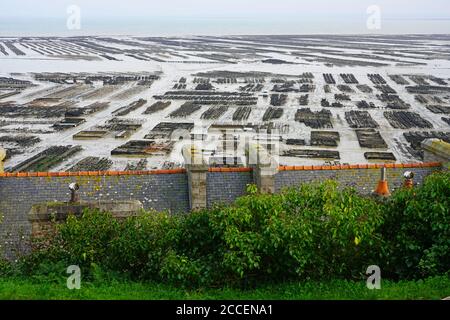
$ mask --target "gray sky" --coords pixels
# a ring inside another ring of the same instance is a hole
[[[197,33],[202,30],[224,30],[224,33],[242,33],[260,30],[263,34],[274,29],[274,33],[283,33],[307,31],[312,22],[317,24],[316,29],[324,33],[339,32],[348,24],[342,32],[352,33],[353,28],[357,34],[368,17],[366,11],[369,5],[379,5],[383,20],[388,22],[384,25],[389,26],[389,21],[396,20],[399,27],[411,32],[431,32],[450,33],[449,29],[445,30],[438,22],[429,30],[417,23],[406,22],[410,20],[426,20],[445,21],[445,26],[450,25],[450,0],[286,0],[127,0],[0,0],[0,33],[13,32],[15,28],[12,24],[8,26],[4,21],[11,21],[17,24],[48,19],[66,19],[68,6],[74,4],[80,6],[86,33],[95,24],[100,25],[104,21],[114,22],[133,21],[129,18],[136,18],[135,24],[141,19],[147,22],[162,25],[175,19],[182,20],[184,33]],[[199,21],[203,21],[201,30],[199,28]],[[37,21],[35,27],[40,27]],[[231,23],[235,18],[236,24]],[[385,31],[390,32],[386,26]]]
[[[0,16],[5,17],[9,16],[22,17],[57,17],[65,14],[65,10],[69,4],[78,4],[86,16],[93,17],[147,16],[177,16],[186,17],[197,16],[252,17],[276,15],[320,16],[324,17],[331,14],[356,15],[364,14],[367,7],[374,4],[379,5],[384,14],[393,17],[424,18],[450,18],[450,1],[446,0],[332,0],[224,0],[133,0],[126,1],[120,0],[14,0],[8,1],[2,0],[0,4]]]

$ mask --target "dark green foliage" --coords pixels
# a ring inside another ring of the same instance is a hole
[[[327,182],[320,185],[306,185],[294,189],[290,189],[279,195],[265,195],[251,194],[239,199],[235,206],[219,207],[211,211],[215,230],[222,234],[224,246],[223,265],[234,278],[262,277],[268,279],[343,277],[357,276],[363,271],[364,261],[364,248],[376,242],[378,238],[374,232],[381,222],[381,215],[377,204],[371,199],[360,197],[352,190],[338,191],[335,182]]]
[[[3,277],[12,275],[14,273],[13,271],[13,267],[12,263],[4,259],[0,258],[0,277]]]
[[[177,228],[178,222],[177,217],[173,217],[166,213],[162,213],[150,212],[137,217],[128,218],[121,223],[114,237],[109,244],[109,252],[100,265],[124,273],[130,273],[131,275],[143,278],[154,278],[159,273],[170,250],[173,245],[175,238],[174,234]]]
[[[411,190],[401,190],[395,193],[385,207],[385,221],[381,230],[386,243],[387,261],[385,269],[395,276],[406,279],[417,278],[442,274],[450,269],[450,176],[449,172],[433,174],[428,177],[425,184],[419,188]]]
[[[258,283],[310,279],[362,279],[368,265],[380,265],[383,276],[394,278],[417,278],[445,274],[450,268],[450,223],[449,218],[450,174],[446,172],[430,176],[424,185],[411,191],[399,190],[388,201],[380,202],[373,198],[358,195],[353,189],[339,189],[336,183],[331,181],[292,188],[275,195],[260,195],[253,186],[249,186],[247,195],[238,199],[234,205],[222,205],[185,215],[150,212],[123,220],[114,219],[111,215],[95,211],[85,212],[81,218],[70,217],[65,224],[59,226],[57,236],[52,238],[47,246],[36,251],[21,262],[22,274],[53,274],[64,273],[67,266],[75,264],[81,266],[84,279],[113,278],[117,275],[134,279],[157,281],[184,287],[253,286]]]
[[[389,300],[439,300],[450,295],[450,276],[441,276],[415,281],[402,281],[398,282],[382,279],[382,290],[367,290],[365,281],[334,280],[328,281],[302,281],[267,283],[263,283],[254,288],[247,290],[227,286],[218,288],[204,288],[191,290],[162,283],[124,280],[82,282],[80,290],[68,290],[64,283],[56,283],[21,277],[10,277],[4,278],[0,276],[0,300],[129,300],[267,300]]]

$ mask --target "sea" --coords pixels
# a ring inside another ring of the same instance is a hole
[[[186,18],[154,17],[148,18],[138,17],[134,18],[130,17],[107,19],[80,18],[79,28],[68,27],[67,19],[55,18],[18,18],[8,17],[0,19],[0,37],[17,36],[77,36],[98,35],[168,36],[214,35],[218,36],[227,35],[297,34],[450,34],[450,19],[382,19],[378,28],[368,28],[366,17],[348,19],[344,17],[314,18],[299,18],[291,17],[287,19],[274,17],[265,19],[227,18],[212,18],[206,17]]]

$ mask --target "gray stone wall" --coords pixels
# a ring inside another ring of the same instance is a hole
[[[154,209],[159,211],[168,210],[173,213],[184,213],[189,211],[189,203],[187,177],[185,173],[178,174],[129,175],[113,176],[85,176],[63,177],[0,177],[0,216],[2,220],[0,227],[0,252],[4,249],[10,256],[10,250],[20,251],[27,247],[31,226],[28,220],[28,214],[33,204],[57,201],[67,201],[71,198],[68,186],[71,182],[77,182],[80,186],[79,193],[81,200],[91,201],[112,200],[139,200],[143,205],[145,209]]]
[[[276,192],[280,192],[285,187],[293,186],[316,181],[323,181],[329,179],[336,180],[342,185],[354,187],[362,194],[370,194],[375,189],[380,178],[380,169],[345,169],[343,170],[311,170],[289,171],[280,171],[275,178],[275,186]],[[387,168],[387,179],[389,186],[391,192],[402,186],[404,182],[403,173],[406,171],[411,171],[415,173],[414,183],[419,184],[423,183],[425,177],[437,170],[441,170],[441,167],[430,167],[426,168]]]
[[[246,186],[253,183],[253,176],[252,172],[208,172],[207,177],[207,206],[210,207],[215,203],[219,202],[224,203],[231,203],[237,198],[245,194],[246,190]]]
[[[82,200],[90,201],[139,200],[143,205],[145,209],[154,209],[159,211],[168,210],[173,213],[184,213],[189,212],[189,195],[187,174],[183,172],[172,174],[153,174],[73,176],[18,177],[0,176],[0,216],[2,220],[0,227],[0,252],[8,252],[7,256],[11,256],[11,251],[22,252],[28,247],[28,240],[32,228],[27,218],[33,204],[57,201],[68,201],[71,196],[67,186],[72,182],[77,182],[80,186],[79,195]],[[375,189],[380,176],[380,169],[368,169],[315,170],[281,171],[274,175],[276,192],[280,191],[285,187],[293,186],[314,181],[323,181],[327,179],[333,179],[344,185],[353,186],[363,194],[371,193]],[[245,194],[246,185],[254,183],[253,172],[206,172],[206,202],[209,208],[216,202],[231,203],[237,198]],[[387,177],[391,192],[403,184],[403,172],[412,170],[415,174],[414,183],[421,184],[426,176],[443,167],[416,167],[412,168],[387,168]]]

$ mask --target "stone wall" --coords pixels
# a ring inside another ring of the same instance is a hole
[[[210,207],[215,203],[231,203],[237,198],[245,194],[247,185],[253,183],[253,176],[251,170],[245,168],[245,170],[237,171],[211,171],[207,173],[207,206]]]
[[[37,174],[8,174],[4,177],[0,177],[0,216],[2,220],[0,227],[0,243],[6,251],[12,250],[21,251],[28,245],[26,243],[31,231],[31,225],[28,219],[28,214],[34,204],[58,201],[67,201],[71,198],[68,186],[71,182],[76,182],[81,186],[78,193],[82,201],[110,201],[139,200],[143,205],[145,209],[168,210],[173,213],[183,213],[189,211],[189,199],[186,173],[182,170],[162,172],[149,172],[142,174],[112,173],[112,175],[101,175],[97,173],[80,173],[83,175],[71,176],[61,173],[66,176],[56,176],[59,174],[38,173],[42,176],[32,176]]]
[[[308,167],[304,167],[296,169],[285,167],[281,167],[279,172],[275,177],[275,186],[276,192],[280,192],[283,188],[311,182],[323,181],[330,179],[338,181],[341,185],[355,187],[361,194],[371,194],[376,187],[381,175],[380,172],[382,166],[370,166],[366,165],[356,166],[340,166],[335,168],[327,167],[317,167],[312,170]],[[401,187],[404,182],[403,174],[407,171],[411,171],[415,173],[414,181],[415,185],[423,183],[425,177],[437,170],[443,169],[437,164],[415,164],[411,165],[388,165],[387,172],[387,180],[391,192]]]
[[[0,253],[4,248],[10,257],[12,251],[20,252],[26,249],[31,230],[31,226],[28,216],[33,205],[57,201],[68,201],[70,197],[69,184],[76,181],[80,186],[79,195],[82,200],[91,202],[136,200],[140,201],[145,209],[167,210],[173,213],[186,213],[190,211],[190,193],[188,185],[188,175],[184,169],[170,170],[128,172],[92,172],[70,173],[0,173],[0,216],[3,220],[0,226]],[[285,187],[316,181],[323,181],[327,179],[335,179],[343,185],[356,187],[361,193],[369,194],[374,190],[380,178],[380,169],[383,165],[343,165],[339,166],[319,166],[279,167],[272,176],[265,176],[264,183],[272,179],[271,185],[275,185],[275,192],[279,192]],[[246,186],[257,181],[254,176],[255,172],[248,168],[206,168],[204,176],[207,194],[203,195],[194,190],[190,192],[197,198],[205,197],[202,203],[209,207],[218,202],[228,203],[245,194]],[[421,184],[426,176],[437,170],[443,169],[440,163],[407,164],[387,164],[387,178],[391,191],[402,186],[404,180],[403,174],[406,170],[415,172],[414,183]]]

